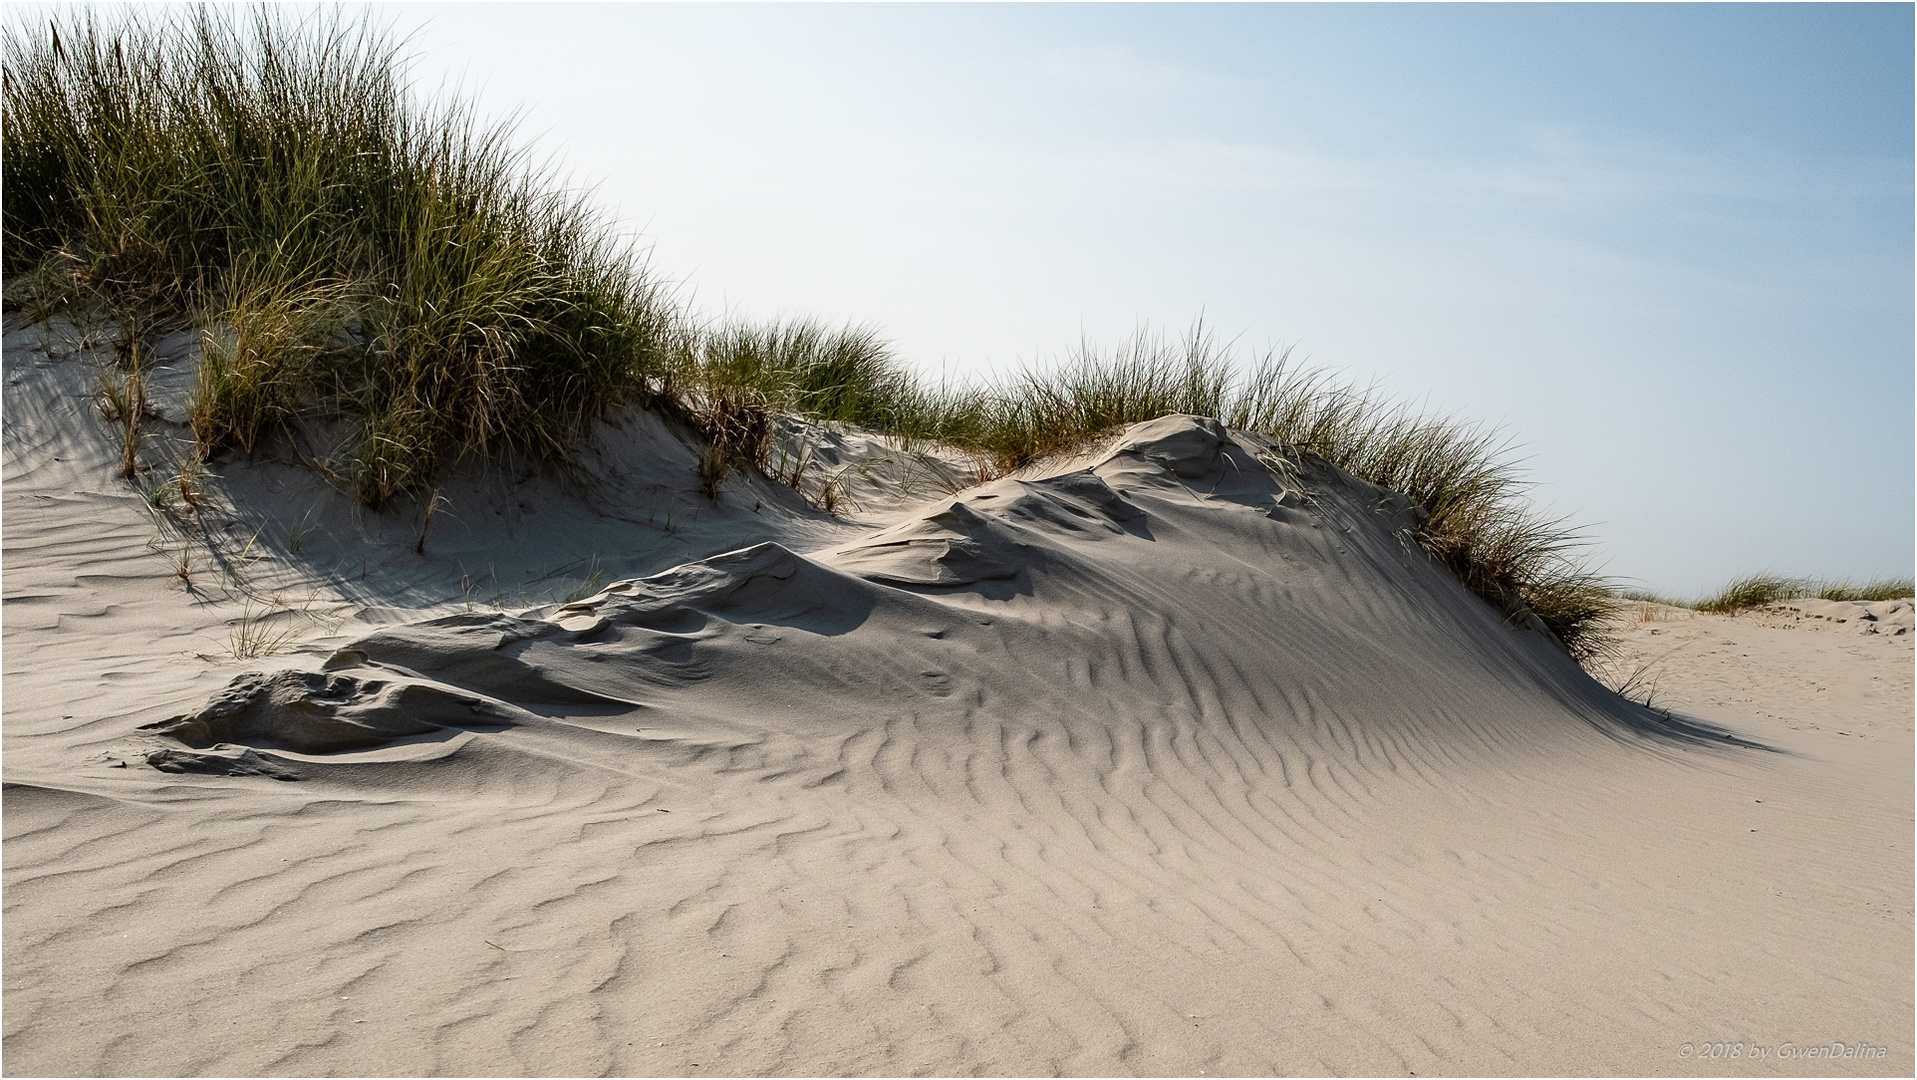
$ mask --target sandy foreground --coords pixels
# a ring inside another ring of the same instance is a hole
[[[686,439],[647,415],[609,426],[585,464],[590,484],[502,469],[448,483],[438,503],[363,514],[312,472],[272,462],[216,465],[194,498],[114,478],[120,445],[90,401],[99,366],[75,329],[49,335],[9,319],[4,358],[4,1069],[7,1074],[1906,1074],[1913,1072],[1913,638],[1910,604],[1798,606],[1727,619],[1662,608],[1634,612],[1607,673],[1649,709],[1602,688],[1538,632],[1504,623],[1406,540],[1409,511],[1387,494],[1200,417],[1154,420],[1079,461],[963,490],[962,468],[843,434],[798,431],[817,479],[837,478],[848,500],[835,518],[763,478],[735,478],[716,503],[697,494]],[[177,451],[191,343],[177,341],[155,373],[150,459]]]

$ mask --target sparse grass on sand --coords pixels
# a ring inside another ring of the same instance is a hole
[[[1848,581],[1825,582],[1818,585],[1814,594],[1817,598],[1832,601],[1851,601],[1872,602],[1917,597],[1917,582],[1910,578],[1898,579],[1873,579],[1857,586]]]
[[[870,328],[834,330],[804,320],[710,330],[676,377],[718,450],[736,446],[712,472],[752,462],[763,468],[769,444],[752,414],[789,411],[916,441],[934,441],[975,454],[981,476],[997,475],[1076,450],[1129,424],[1177,413],[1219,417],[1232,427],[1268,435],[1412,499],[1424,511],[1416,539],[1471,588],[1508,615],[1533,614],[1582,660],[1603,646],[1601,627],[1617,603],[1605,580],[1583,569],[1574,556],[1581,540],[1562,522],[1539,518],[1528,506],[1525,482],[1506,454],[1507,442],[1493,429],[1452,418],[1419,414],[1380,395],[1295,368],[1281,351],[1244,366],[1199,325],[1176,341],[1143,329],[1110,352],[1084,341],[1060,364],[1023,370],[991,384],[928,387],[911,376]]]
[[[1535,615],[1581,660],[1595,653],[1616,596],[1574,558],[1579,539],[1561,523],[1536,516],[1499,432],[1452,418],[1420,415],[1373,393],[1295,369],[1281,352],[1243,368],[1199,326],[1175,343],[1142,331],[1110,353],[1085,342],[1059,365],[1027,369],[985,387],[924,384],[870,327],[830,328],[807,319],[695,326],[649,271],[632,242],[513,143],[510,129],[482,126],[468,107],[413,97],[397,45],[369,21],[204,6],[181,15],[68,13],[43,26],[5,29],[4,227],[10,300],[43,315],[66,306],[104,314],[137,338],[183,324],[202,332],[204,361],[190,416],[201,454],[248,453],[313,421],[344,421],[350,440],[333,463],[374,508],[402,493],[427,493],[455,460],[516,454],[567,461],[602,415],[631,402],[676,413],[706,435],[701,483],[714,498],[732,470],[767,467],[775,411],[973,452],[983,478],[1072,451],[1125,425],[1173,413],[1206,415],[1273,437],[1413,499],[1423,512],[1416,539],[1478,594],[1512,618]],[[128,346],[126,386],[136,386],[140,349]]]
[[[1697,610],[1715,613],[1729,613],[1805,596],[1811,593],[1810,584],[1807,580],[1786,578],[1765,574],[1754,574],[1735,579],[1717,593],[1700,599],[1693,605]]]
[[[1716,592],[1692,601],[1673,599],[1643,590],[1626,590],[1619,594],[1621,599],[1690,609],[1712,613],[1729,614],[1793,600],[1813,597],[1824,600],[1873,602],[1917,596],[1917,580],[1885,578],[1855,584],[1847,580],[1826,581],[1808,577],[1790,577],[1761,573],[1738,577]]]

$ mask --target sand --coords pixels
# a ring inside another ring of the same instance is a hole
[[[309,470],[270,459],[215,464],[197,506],[161,510],[112,472],[120,448],[88,399],[98,364],[69,327],[53,334],[8,320],[4,423],[4,1068],[7,1074],[1833,1074],[1910,1074],[1913,1009],[1912,637],[1908,606],[1838,623],[1828,610],[1630,621],[1614,675],[1658,661],[1650,708],[1619,698],[1535,629],[1504,622],[1407,540],[1410,512],[1396,497],[1203,417],[1153,420],[1076,460],[970,488],[961,464],[791,423],[787,441],[854,497],[833,517],[764,478],[735,477],[716,502],[697,494],[686,434],[644,414],[605,427],[579,480],[505,468],[456,476],[434,502],[363,514]],[[176,453],[193,349],[183,338],[163,352],[148,457]]]

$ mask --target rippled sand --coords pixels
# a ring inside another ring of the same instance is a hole
[[[8,1074],[1250,1074],[1805,1073],[1777,1045],[1882,1045],[1885,1056],[1814,1063],[1817,1075],[1912,1071],[1911,636],[1877,636],[1868,659],[1818,651],[1846,637],[1743,620],[1672,623],[1743,648],[1699,647],[1667,665],[1662,713],[1611,695],[1537,632],[1503,622],[1405,539],[1408,511],[1385,493],[1197,417],[1152,421],[1082,461],[942,497],[895,498],[867,517],[832,520],[753,488],[675,531],[620,513],[518,502],[510,523],[490,524],[468,499],[439,552],[405,559],[411,536],[356,533],[374,562],[357,578],[279,545],[257,575],[318,590],[277,656],[230,656],[244,596],[182,581],[139,496],[110,478],[117,450],[88,414],[73,359],[37,350],[17,331],[8,337],[5,466],[5,1069]],[[540,604],[447,602],[451,566],[489,548],[517,567],[582,543],[649,572]],[[311,494],[234,466],[228,479],[256,505]],[[1653,658],[1663,627],[1629,627],[1626,647]],[[1764,1058],[1699,1058],[1713,1042],[1768,1048]]]

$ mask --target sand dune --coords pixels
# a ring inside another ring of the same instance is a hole
[[[5,452],[5,1068],[8,1073],[595,1074],[1907,1073],[1913,1069],[1911,635],[1851,636],[1726,619],[1633,624],[1625,647],[1655,659],[1665,631],[1766,645],[1750,695],[1736,696],[1742,654],[1707,669],[1667,664],[1668,716],[1604,690],[1541,631],[1504,621],[1409,542],[1403,500],[1203,417],[1140,424],[1085,458],[950,494],[904,482],[945,467],[892,455],[849,518],[816,513],[776,484],[741,479],[715,506],[692,493],[691,450],[656,418],[632,417],[603,440],[591,499],[553,478],[471,477],[416,554],[420,515],[361,516],[293,467],[229,465],[211,484],[208,536],[253,538],[232,588],[185,582],[141,497],[110,477],[118,449],[88,413],[86,356],[52,354],[19,328],[8,335]],[[235,660],[233,632],[263,622],[287,635],[278,655]],[[1842,685],[1843,714],[1788,697],[1809,678]],[[507,586],[492,597],[462,587],[482,559]],[[1776,1056],[1837,1041],[1854,1055],[1829,1061]],[[641,507],[685,507],[669,529]],[[1878,650],[1823,656],[1806,641]]]

